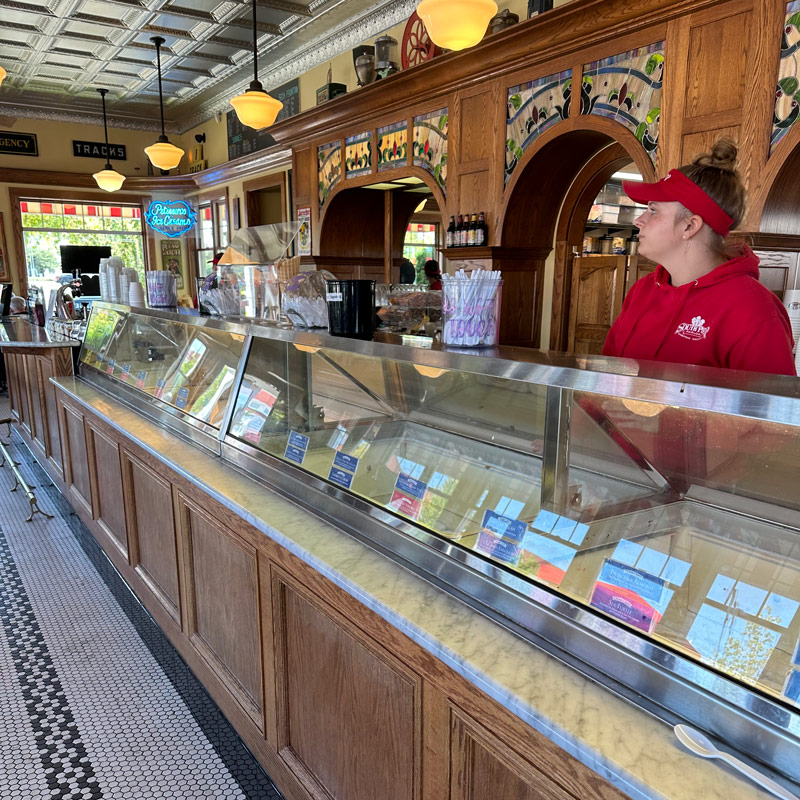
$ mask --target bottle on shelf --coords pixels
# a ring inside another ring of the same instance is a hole
[[[446,231],[446,248],[451,248],[454,246],[455,234],[456,227],[455,224],[455,216],[451,214],[449,225]]]
[[[466,247],[468,242],[469,220],[469,213],[463,215],[463,222],[459,242],[459,246]]]
[[[486,246],[488,241],[488,227],[485,220],[485,215],[483,211],[481,211],[478,218],[476,233],[476,246]]]
[[[472,247],[476,246],[477,242],[477,214],[472,212],[468,234],[467,245]]]
[[[462,247],[463,218],[463,214],[459,214],[457,219],[457,223],[455,228],[454,243],[454,247]]]

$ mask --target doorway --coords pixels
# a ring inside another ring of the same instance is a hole
[[[243,184],[243,188],[245,204],[246,226],[251,227],[279,223],[287,221],[286,172],[247,181]]]

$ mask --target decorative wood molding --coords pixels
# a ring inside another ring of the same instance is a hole
[[[193,181],[196,187],[203,189],[219,184],[228,183],[232,181],[244,179],[269,170],[274,171],[291,168],[292,150],[280,145],[276,145],[254,154],[246,155],[218,166],[186,177]]]
[[[87,173],[61,172],[30,169],[0,168],[0,183],[42,186],[60,186],[95,189],[100,191],[92,175]],[[172,191],[189,191],[195,188],[194,176],[184,175],[174,176],[138,176],[126,177],[125,191],[134,190],[145,192],[157,190]],[[103,197],[120,197],[118,193],[103,193]]]

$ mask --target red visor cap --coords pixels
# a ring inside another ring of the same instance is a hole
[[[727,237],[733,224],[733,219],[703,190],[678,170],[673,169],[660,181],[653,183],[646,183],[631,181],[623,181],[623,188],[628,197],[639,204],[646,204],[651,201],[672,202],[679,202],[694,214],[699,215],[708,226],[723,237]]]

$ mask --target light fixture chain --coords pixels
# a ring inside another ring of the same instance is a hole
[[[257,48],[257,9],[256,0],[253,0],[253,53],[254,75],[254,82],[258,82],[258,71]]]
[[[103,113],[105,141],[107,153],[109,152],[109,144],[107,127],[107,123],[105,101],[105,96],[106,90],[101,90],[100,92],[101,94]]]
[[[156,49],[157,59],[158,80],[159,92],[159,99],[161,120],[162,136],[165,136],[165,128],[163,106],[163,99],[162,82],[160,58],[160,47],[161,43],[156,36],[154,41]]]

